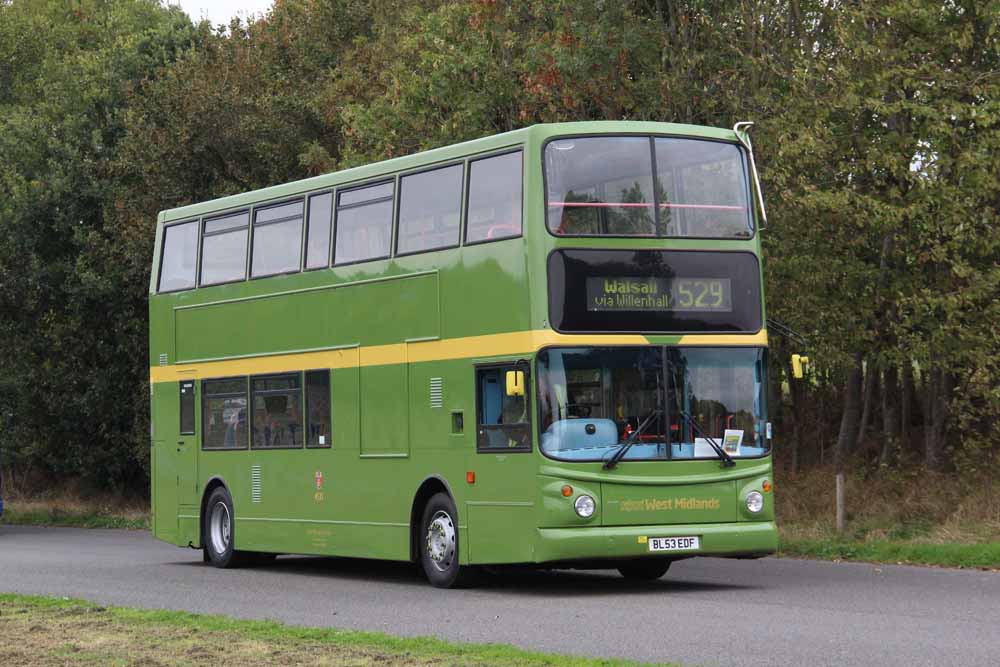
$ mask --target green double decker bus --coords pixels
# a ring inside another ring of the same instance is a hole
[[[770,433],[766,410],[767,350],[759,235],[764,209],[745,125],[729,129],[645,122],[587,122],[541,125],[160,213],[149,297],[153,533],[163,541],[204,550],[205,559],[223,568],[281,553],[416,561],[436,587],[459,585],[482,565],[516,564],[617,569],[627,578],[656,579],[676,560],[696,556],[758,557],[776,550]]]

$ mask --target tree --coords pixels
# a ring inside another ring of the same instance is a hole
[[[14,431],[6,434],[5,448],[20,456],[28,456],[52,472],[84,476],[99,484],[142,483],[142,466],[146,456],[136,431],[129,378],[138,349],[127,334],[141,321],[143,313],[117,301],[120,286],[113,266],[94,265],[93,259],[111,235],[108,224],[111,161],[120,140],[129,91],[189,46],[194,29],[178,9],[166,9],[151,0],[137,2],[84,0],[70,4],[53,1],[0,3],[0,60],[14,64],[0,73],[0,218],[4,232],[0,237],[0,373],[19,390],[12,403],[17,417]]]

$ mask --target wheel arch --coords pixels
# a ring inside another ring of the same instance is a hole
[[[420,557],[419,550],[419,537],[420,525],[424,508],[431,497],[438,493],[446,493],[455,503],[455,497],[447,480],[438,475],[429,475],[420,484],[414,496],[411,507],[410,526],[410,558],[412,562],[418,562]]]
[[[217,475],[210,478],[206,484],[201,498],[199,514],[199,543],[198,548],[205,547],[205,518],[208,499],[214,490],[221,487],[226,489],[229,493],[228,485],[224,479]]]

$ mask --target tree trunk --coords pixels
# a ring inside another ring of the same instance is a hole
[[[937,462],[936,448],[933,439],[933,408],[936,402],[936,392],[940,377],[940,371],[936,368],[932,368],[922,373],[923,379],[923,414],[924,458],[926,467],[934,469]]]
[[[847,381],[844,391],[844,408],[834,458],[837,471],[842,471],[851,447],[857,436],[860,419],[861,407],[862,361],[862,354],[859,352],[855,354],[854,361],[848,375]]]
[[[914,390],[913,363],[908,357],[904,362],[902,370],[902,386],[900,402],[900,441],[902,448],[909,452],[912,448],[911,437],[912,405]]]
[[[893,232],[888,232],[883,236],[880,256],[879,277],[876,285],[875,296],[875,301],[878,306],[875,328],[878,349],[885,349],[892,344],[887,338],[886,326],[884,321],[887,311],[885,294],[890,274],[890,260],[894,247],[894,236]],[[876,395],[878,391],[878,381],[881,364],[876,354],[872,354],[869,359],[864,385],[862,414],[854,446],[855,450],[863,448],[867,427],[872,413]],[[894,116],[890,122],[898,122],[898,118]],[[892,305],[887,308],[892,311]]]
[[[845,528],[846,508],[845,477],[843,471],[838,471],[835,476],[835,484],[836,488],[835,497],[835,526],[838,534],[842,534]]]
[[[883,444],[879,463],[886,466],[891,465],[896,447],[898,426],[897,409],[897,400],[899,391],[898,382],[898,372],[896,366],[890,363],[884,370],[883,379],[882,401],[883,431]]]
[[[856,451],[860,450],[863,446],[864,436],[865,438],[868,423],[870,419],[875,395],[878,389],[877,382],[879,373],[878,364],[870,358],[865,375],[864,387],[861,416],[856,437],[852,449]]]
[[[816,408],[816,413],[817,417],[814,424],[813,440],[817,443],[819,451],[819,463],[821,466],[825,464],[825,452],[827,437],[830,430],[825,420],[821,421],[826,414],[826,409],[825,401],[830,383],[829,371],[828,370],[823,373],[817,373],[816,377],[820,380],[821,384],[820,391],[818,391],[818,402]]]
[[[945,469],[945,437],[948,414],[948,408],[954,387],[954,376],[935,367],[931,372],[929,380],[931,387],[928,392],[928,410],[925,416],[925,463],[929,469],[939,471]]]

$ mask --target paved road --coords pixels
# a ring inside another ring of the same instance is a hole
[[[695,559],[676,563],[666,577],[652,584],[634,585],[606,572],[524,573],[495,578],[475,590],[443,591],[429,587],[409,565],[356,560],[286,557],[267,567],[223,572],[202,564],[200,553],[159,543],[145,532],[0,526],[0,591],[80,597],[107,604],[225,614],[248,618],[272,618],[295,624],[375,630],[400,635],[433,635],[456,641],[499,642],[553,652],[718,665],[997,665],[1000,661],[1000,635],[995,630],[1000,611],[1000,573],[769,559],[754,561]]]

